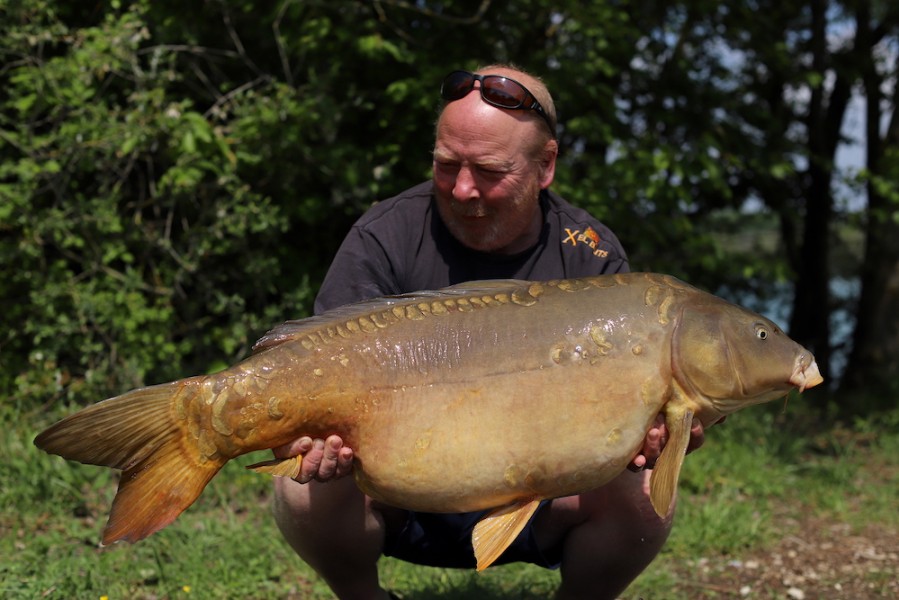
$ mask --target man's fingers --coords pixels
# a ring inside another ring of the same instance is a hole
[[[311,446],[303,455],[302,461],[299,475],[294,479],[300,483],[306,483],[317,477],[324,452],[324,441],[317,439],[312,441]]]
[[[305,436],[272,450],[276,458],[289,458],[301,455],[300,473],[294,479],[300,483],[307,483],[314,479],[318,481],[325,482],[349,475],[352,471],[354,454],[352,449],[343,445],[343,441],[340,436],[332,435],[325,440],[312,438]]]
[[[652,468],[659,455],[660,455],[663,441],[664,425],[660,425],[658,418],[646,435],[643,446],[628,466],[628,469],[634,472],[638,472],[646,468]]]
[[[353,452],[351,448],[345,447],[340,449],[337,460],[337,468],[335,478],[343,477],[348,475],[352,472],[353,464]]]
[[[701,447],[704,442],[704,429],[700,420],[694,417],[692,424],[690,434],[690,438],[687,450],[688,453]]]
[[[638,454],[631,462],[627,467],[629,471],[635,472],[639,472],[643,470],[647,463],[646,458],[643,454]]]
[[[288,458],[305,454],[310,451],[313,445],[313,441],[311,437],[305,436],[287,444],[272,449],[273,453],[276,458]]]
[[[322,481],[328,481],[333,479],[338,469],[338,457],[343,444],[341,438],[337,436],[329,436],[323,443],[320,439],[315,442],[321,442],[322,453],[315,479]]]
[[[647,433],[640,452],[627,467],[632,471],[638,472],[644,469],[653,469],[665,446],[668,442],[668,430],[664,423],[664,417],[660,414],[656,418],[653,424]],[[700,420],[694,417],[691,427],[687,453],[691,452],[701,447],[704,442],[704,429]],[[724,422],[723,417],[716,422]]]

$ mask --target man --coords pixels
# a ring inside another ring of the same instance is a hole
[[[555,135],[555,109],[547,88],[535,77],[509,66],[493,65],[472,73],[457,70],[445,78],[441,92],[446,104],[437,121],[432,180],[374,206],[353,227],[337,253],[316,300],[316,313],[372,297],[441,287],[473,279],[508,278],[543,280],[628,271],[627,257],[610,229],[549,191],[559,150]],[[474,566],[470,532],[480,514],[427,515],[384,506],[363,495],[347,475],[352,469],[352,452],[336,435],[324,440],[301,439],[275,451],[279,458],[304,454],[303,470],[297,480],[275,478],[275,516],[282,533],[303,560],[315,569],[340,599],[389,598],[379,584],[377,562],[382,553],[420,564],[455,567]],[[658,421],[629,470],[598,490],[545,502],[526,529],[497,562],[524,561],[562,570],[558,598],[614,598],[654,559],[670,532],[672,515],[659,519],[648,500],[649,465],[657,458],[664,443],[664,426]],[[692,431],[692,447],[702,444],[701,426]]]

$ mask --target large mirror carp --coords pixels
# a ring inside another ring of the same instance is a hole
[[[480,570],[495,560],[527,522],[540,500],[580,493],[602,485],[623,471],[642,446],[646,433],[659,413],[663,413],[670,436],[651,477],[651,500],[658,514],[666,515],[672,504],[694,417],[707,426],[734,411],[819,384],[822,380],[813,356],[766,318],[667,276],[643,272],[544,282],[484,281],[353,304],[312,318],[284,323],[264,336],[247,359],[220,372],[134,390],[83,409],[43,431],[34,442],[39,448],[75,461],[123,470],[102,542],[137,541],[168,525],[197,498],[207,484],[228,460],[249,452],[277,447],[304,435],[322,437],[338,433],[355,452],[354,474],[361,491],[386,504],[426,512],[460,512],[494,508],[476,527],[473,540]],[[262,463],[257,470],[283,475],[296,474],[299,458]]]

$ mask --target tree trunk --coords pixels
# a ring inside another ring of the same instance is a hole
[[[853,347],[841,387],[851,401],[843,410],[855,414],[874,409],[886,409],[896,405],[899,392],[899,191],[895,187],[899,170],[899,119],[895,103],[895,83],[890,121],[885,137],[881,138],[880,134],[883,100],[883,78],[878,75],[872,63],[865,70],[865,87],[867,107],[867,165],[872,177],[893,183],[892,195],[884,194],[869,178],[866,235],[867,244],[861,274],[861,290]]]
[[[830,169],[812,169],[811,183],[808,189],[807,207],[803,228],[803,238],[800,254],[801,267],[798,274],[789,330],[790,335],[813,352],[822,375],[826,381],[830,381],[830,360],[829,291],[828,284],[829,278],[828,243],[830,223],[832,219],[832,203],[830,191]]]
[[[830,380],[829,270],[829,234],[833,211],[831,188],[835,150],[849,94],[849,86],[839,75],[828,98],[823,80],[813,87],[806,122],[809,164],[805,211],[794,302],[789,329],[790,335],[813,352],[825,382]],[[826,40],[826,11],[828,2],[817,0],[812,2],[812,34],[811,45],[814,71],[822,74],[827,70],[828,56]]]

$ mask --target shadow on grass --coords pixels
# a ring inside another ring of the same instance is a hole
[[[560,580],[560,572],[522,563],[515,563],[492,567],[481,573],[468,569],[449,569],[418,566],[391,559],[383,559],[382,584],[403,600],[466,600],[472,598],[488,600],[533,600],[550,598],[554,595]]]
[[[539,594],[523,590],[503,592],[477,585],[452,590],[426,589],[409,592],[395,592],[400,600],[468,600],[475,598],[482,600],[544,600],[553,595]]]

